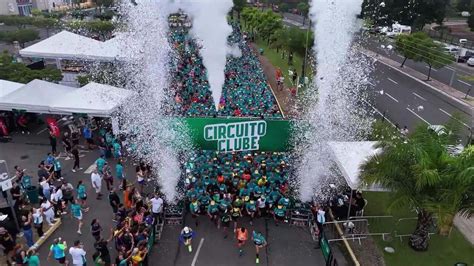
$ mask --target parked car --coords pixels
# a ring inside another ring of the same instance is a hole
[[[473,67],[474,67],[474,57],[470,57],[467,61],[467,65]]]

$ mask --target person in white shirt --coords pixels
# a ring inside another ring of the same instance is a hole
[[[42,237],[44,233],[43,232],[43,217],[42,208],[33,208],[33,216],[32,214],[33,220],[33,225],[36,229],[39,237]]]
[[[77,239],[74,243],[74,246],[69,249],[69,252],[72,258],[72,265],[77,266],[82,266],[86,265],[86,253],[84,249],[83,248],[83,244],[78,240]]]
[[[44,216],[45,214],[45,219],[49,226],[52,226],[55,221],[54,220],[54,208],[50,201],[47,199],[43,199],[41,206]]]
[[[155,194],[153,198],[149,201],[152,205],[152,211],[154,219],[154,223],[161,223],[161,221],[163,210],[163,199],[157,194]]]
[[[91,174],[91,181],[92,185],[95,190],[97,197],[97,199],[101,200],[102,195],[101,193],[102,179],[97,170],[98,169],[94,169],[92,173]]]

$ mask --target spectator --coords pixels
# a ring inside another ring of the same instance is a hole
[[[75,266],[86,266],[86,252],[83,247],[83,245],[80,240],[76,240],[74,243],[74,246],[69,249],[69,254],[71,255],[72,259],[72,265]]]
[[[33,224],[37,231],[38,237],[42,237],[44,233],[43,232],[43,213],[42,208],[33,208],[33,215],[32,213]]]
[[[0,243],[3,249],[3,252],[6,257],[7,264],[11,265],[10,259],[12,259],[15,251],[14,249],[15,247],[15,241],[11,235],[4,227],[0,227]]]
[[[100,224],[98,219],[93,219],[91,223],[91,233],[94,238],[96,242],[100,240],[101,238],[101,233],[103,229],[102,228]]]
[[[119,205],[120,205],[120,199],[116,192],[114,188],[113,187],[110,191],[109,196],[108,195],[109,202],[112,208],[114,215],[117,213]]]

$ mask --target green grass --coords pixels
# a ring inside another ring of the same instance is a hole
[[[288,66],[288,54],[285,50],[285,57],[286,58],[282,59],[282,52],[281,48],[278,53],[275,49],[271,48],[268,46],[266,41],[257,38],[256,43],[258,47],[264,49],[264,56],[270,61],[273,66],[281,68],[283,74],[285,78],[285,84],[290,88],[292,77],[288,76],[288,70],[296,69],[297,73],[298,73],[298,77],[301,75],[302,69],[303,58],[299,55],[295,53],[293,55],[293,64]],[[311,71],[307,66],[305,71],[307,76]]]
[[[457,262],[464,262],[471,266],[474,262],[474,248],[455,227],[449,237],[443,237],[435,234],[431,236],[430,245],[427,252],[417,252],[411,249],[408,244],[408,237],[404,237],[402,243],[399,238],[394,238],[389,242],[383,241],[381,237],[375,237],[376,242],[384,254],[386,265],[447,265],[453,265]],[[364,195],[368,202],[364,215],[368,216],[385,215],[393,215],[394,219],[385,219],[381,218],[373,221],[369,221],[370,225],[369,229],[371,233],[388,232],[392,232],[393,237],[396,230],[400,234],[409,234],[415,229],[416,220],[410,220],[402,221],[397,225],[397,220],[401,218],[416,217],[415,213],[405,209],[393,210],[391,214],[387,210],[390,200],[390,194],[383,192],[365,192]],[[395,250],[395,254],[390,254],[382,250],[387,246],[392,246]]]

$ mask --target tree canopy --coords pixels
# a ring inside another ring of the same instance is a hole
[[[0,79],[7,80],[15,82],[23,83],[27,83],[35,79],[39,79],[53,82],[57,82],[62,80],[62,75],[59,69],[47,68],[40,70],[32,70],[22,63],[15,62],[13,56],[6,52],[3,52],[0,56]]]
[[[361,13],[362,17],[371,19],[378,25],[390,25],[395,22],[406,25],[410,25],[419,28],[423,27],[426,24],[434,22],[441,24],[446,14],[450,1],[446,0],[415,1],[409,0],[387,0],[382,2],[377,0],[364,0],[362,6],[362,11]]]
[[[16,41],[20,44],[21,47],[25,47],[25,43],[39,39],[39,32],[35,30],[31,29],[19,29],[15,31],[8,31],[0,32],[0,40],[5,42],[12,43]]]
[[[397,37],[396,43],[396,47],[397,51],[401,53],[405,58],[401,65],[402,68],[407,59],[423,62],[427,64],[429,69],[427,77],[428,81],[430,78],[432,68],[440,68],[447,65],[451,64],[454,60],[453,56],[449,54],[444,52],[441,45],[433,41],[426,33],[422,32],[417,32],[409,35],[401,35]]]
[[[428,234],[433,224],[433,218],[437,217],[438,232],[442,235],[447,236],[452,228],[454,216],[458,214],[464,217],[470,217],[474,212],[474,154],[474,146],[467,146],[460,155],[453,155],[448,152],[447,145],[455,145],[456,134],[460,126],[458,120],[453,120],[446,124],[444,132],[436,132],[430,129],[425,125],[421,125],[411,134],[406,138],[395,134],[391,137],[385,137],[379,140],[378,146],[382,149],[382,153],[374,156],[362,166],[362,179],[369,184],[376,183],[394,192],[390,209],[396,207],[414,208],[418,214],[418,222],[414,232],[409,241],[410,246],[416,250],[428,250],[429,240]]]

